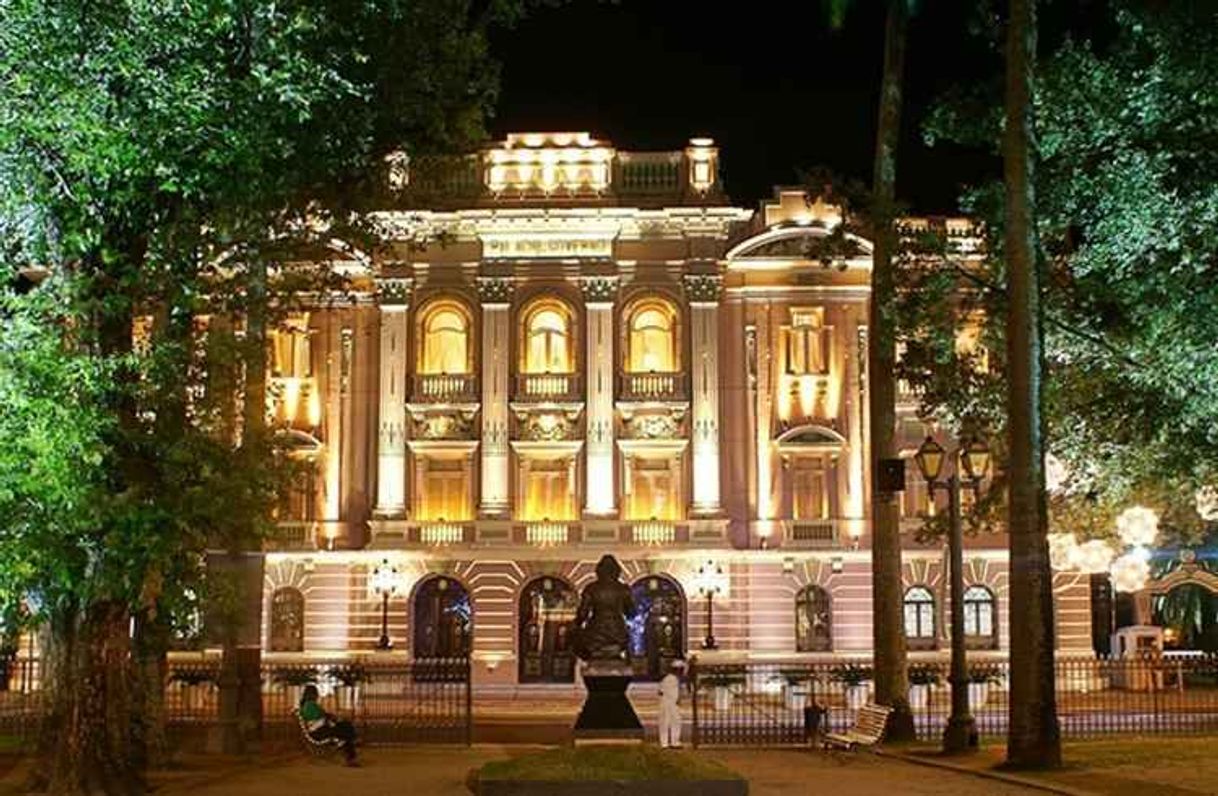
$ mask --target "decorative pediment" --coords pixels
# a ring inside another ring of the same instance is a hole
[[[683,436],[683,428],[686,412],[684,408],[668,407],[660,407],[643,410],[621,410],[623,438],[634,440],[667,440],[676,439]]]
[[[847,440],[837,431],[829,427],[816,425],[801,425],[784,432],[775,440],[779,452],[784,454],[799,453],[838,453],[847,447]]]
[[[413,424],[411,434],[414,439],[427,440],[470,440],[476,437],[476,429],[474,423],[477,409],[464,407],[427,408],[411,405],[407,407]]]

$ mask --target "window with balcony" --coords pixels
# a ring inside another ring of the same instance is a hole
[[[791,325],[787,333],[786,372],[792,375],[821,375],[829,372],[828,341],[828,330],[824,325],[824,311],[820,308],[792,308],[791,313]]]
[[[792,499],[792,518],[797,521],[804,520],[822,520],[830,517],[829,505],[828,472],[823,458],[797,457],[792,461],[790,469],[790,484]]]
[[[560,457],[551,459],[527,457],[521,460],[520,467],[521,499],[519,504],[522,508],[521,519],[530,522],[570,521],[577,519],[575,457]]]
[[[679,460],[667,457],[630,456],[626,458],[625,499],[626,519],[643,521],[650,520],[673,521],[680,519],[681,500],[679,486]]]
[[[543,299],[533,304],[525,313],[522,331],[522,371],[527,374],[567,374],[575,371],[572,314],[566,305],[554,299]]]
[[[906,638],[910,649],[935,649],[936,643],[935,599],[932,592],[924,586],[914,586],[907,590],[904,599],[904,622]]]
[[[434,522],[462,522],[472,518],[472,498],[470,464],[466,458],[444,458],[429,456],[416,460],[415,516],[419,521]]]
[[[463,306],[450,300],[440,300],[427,305],[420,314],[418,373],[425,375],[454,375],[467,374],[472,371],[472,347],[470,343],[471,320],[468,313]]]
[[[276,329],[270,330],[268,364],[270,371],[268,386],[268,408],[271,421],[296,429],[317,429],[321,423],[320,395],[313,375],[311,339],[308,326],[309,318],[307,313],[290,314]]]
[[[647,299],[635,304],[627,314],[628,337],[626,348],[626,372],[631,373],[672,373],[679,370],[679,350],[677,342],[676,312],[670,303],[662,299]]]

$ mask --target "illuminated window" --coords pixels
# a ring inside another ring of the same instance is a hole
[[[801,652],[813,652],[830,651],[832,647],[832,621],[829,595],[825,589],[815,585],[809,585],[800,591],[796,599],[796,651]]]
[[[423,521],[461,522],[471,518],[469,469],[464,458],[441,458],[425,457],[417,461],[416,517]]]
[[[528,521],[567,521],[576,519],[575,467],[573,458],[542,459],[526,458],[521,461],[522,502],[523,510],[521,519]]]
[[[997,637],[995,617],[995,601],[993,593],[985,586],[971,586],[963,593],[964,613],[964,629],[966,645],[972,648],[988,649],[997,647]]]
[[[629,336],[627,342],[627,371],[633,373],[670,373],[679,370],[679,362],[675,318],[675,312],[667,302],[651,300],[637,306],[629,316],[628,321]]]
[[[634,456],[627,461],[626,496],[626,520],[679,520],[681,499],[679,495],[676,462],[668,458]]]
[[[426,308],[421,314],[421,330],[419,372],[426,375],[465,374],[471,372],[470,329],[469,318],[462,308],[451,302],[443,301]]]
[[[935,622],[935,598],[930,590],[922,586],[915,586],[907,590],[904,599],[904,622],[906,638],[911,649],[934,649],[936,639]]]
[[[310,339],[308,329],[308,314],[295,314],[289,316],[278,328],[271,331],[271,373],[272,377],[305,378],[312,376]]]
[[[824,374],[828,372],[828,331],[824,326],[823,310],[819,309],[791,309],[792,323],[788,333],[787,372],[793,375],[809,375]]]
[[[452,578],[441,576],[432,576],[423,581],[416,591],[413,603],[413,652],[416,659],[465,657],[469,655],[472,626],[472,607],[468,592],[461,583]],[[414,677],[419,680],[419,672]]]
[[[269,647],[271,652],[304,652],[305,600],[303,593],[298,589],[291,587],[282,587],[274,591],[271,600],[270,633],[270,643]]]
[[[523,331],[524,357],[523,372],[532,374],[545,373],[574,373],[571,315],[565,307],[554,302],[544,301],[526,313]]]
[[[792,515],[794,520],[816,520],[829,518],[828,473],[822,458],[798,457],[792,463],[790,471],[790,485],[792,492]]]

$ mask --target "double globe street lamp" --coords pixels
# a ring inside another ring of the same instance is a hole
[[[951,712],[943,738],[944,751],[949,754],[968,751],[972,747],[976,732],[975,720],[971,713],[968,698],[968,675],[964,629],[963,537],[961,507],[961,489],[969,489],[979,498],[981,483],[989,467],[990,451],[982,440],[974,438],[965,441],[952,457],[958,463],[949,475],[943,477],[944,464],[949,456],[943,447],[928,436],[915,455],[915,461],[932,495],[939,490],[945,490],[949,497],[949,536],[948,540],[950,564],[951,669],[949,679],[951,686]]]
[[[718,646],[713,631],[713,612],[714,598],[726,590],[726,578],[721,566],[712,561],[707,561],[704,565],[700,566],[697,572],[695,582],[697,589],[706,599],[707,624],[706,636],[702,645],[702,649],[708,651],[716,650]]]
[[[377,649],[381,651],[390,651],[393,645],[388,633],[388,608],[390,597],[396,593],[398,588],[398,569],[386,558],[372,570],[370,582],[373,591],[382,598],[382,623],[381,634],[377,644]]]

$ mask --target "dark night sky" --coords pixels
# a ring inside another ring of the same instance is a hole
[[[693,135],[710,135],[720,144],[725,185],[733,200],[748,207],[771,192],[771,185],[795,183],[798,169],[819,165],[870,184],[878,85],[882,59],[883,3],[877,0],[858,1],[840,30],[831,31],[819,0],[796,2],[709,3],[680,0],[626,0],[613,4],[576,0],[571,5],[538,11],[515,30],[497,35],[494,49],[503,62],[503,89],[492,129],[496,135],[523,130],[587,130],[625,150],[678,149]],[[900,198],[918,213],[953,212],[960,185],[1000,173],[999,159],[942,145],[929,149],[921,143],[920,122],[932,99],[956,82],[994,75],[1001,63],[967,32],[962,3],[930,0],[912,22],[907,64],[907,102],[898,170]]]

